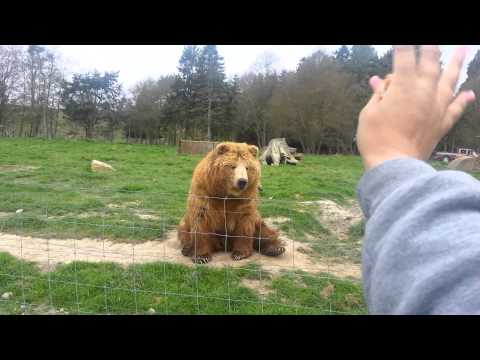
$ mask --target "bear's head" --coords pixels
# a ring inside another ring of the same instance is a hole
[[[213,193],[229,197],[250,197],[256,194],[261,173],[261,165],[257,157],[259,151],[258,147],[244,143],[224,142],[219,144],[210,152],[210,179],[208,179]]]

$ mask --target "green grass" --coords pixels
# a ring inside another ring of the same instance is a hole
[[[201,156],[178,156],[174,147],[73,140],[12,139],[0,138],[0,232],[47,237],[67,238],[102,237],[117,241],[136,243],[162,238],[166,231],[174,227],[183,214],[192,173]],[[331,276],[289,272],[274,277],[252,264],[239,269],[218,270],[207,267],[190,268],[179,265],[159,263],[137,265],[124,268],[114,264],[94,264],[78,262],[60,266],[50,273],[40,272],[33,264],[17,261],[6,255],[0,255],[0,294],[10,291],[14,293],[13,301],[0,301],[0,313],[44,313],[62,308],[69,313],[143,313],[153,307],[157,314],[242,314],[365,313],[365,308],[361,296],[361,286],[357,281],[341,280]],[[329,199],[344,204],[355,197],[355,187],[362,173],[361,159],[355,156],[308,156],[296,166],[263,167],[260,211],[263,217],[287,217],[287,221],[277,225],[296,241],[309,242],[316,256],[342,258],[359,262],[358,230],[354,229],[347,243],[340,247],[335,236],[319,220],[319,206],[302,204],[303,201]],[[267,280],[268,293],[263,300],[258,292],[241,284],[244,279],[254,280],[260,277]],[[92,159],[108,162],[117,170],[112,173],[92,173],[89,168]],[[319,295],[323,288],[334,285],[335,291],[326,299]],[[26,310],[19,307],[22,302],[33,305]],[[17,209],[23,209],[23,213],[15,214]]]
[[[5,232],[42,236],[75,237],[94,237],[103,236],[121,241],[138,242],[163,237],[164,231],[177,224],[185,209],[186,198],[193,169],[202,156],[178,156],[174,147],[64,140],[47,141],[40,139],[2,139],[0,141],[0,166],[9,165],[39,167],[35,169],[16,171],[0,171],[0,212],[11,214],[0,218],[0,226]],[[301,241],[306,233],[321,236],[326,231],[319,222],[314,210],[305,209],[299,202],[310,200],[329,199],[342,203],[354,197],[355,186],[362,173],[360,158],[353,156],[307,156],[298,166],[264,167],[262,177],[263,191],[260,211],[264,217],[284,216],[293,220],[282,226],[284,230]],[[109,162],[117,171],[111,173],[92,173],[88,168],[92,159]],[[25,209],[20,218],[12,214],[18,209]],[[143,215],[150,215],[156,217],[150,220]]]
[[[251,264],[242,268],[215,269],[201,266],[192,268],[169,263],[154,263],[142,265],[134,265],[124,268],[112,263],[95,264],[83,262],[77,262],[59,266],[53,271],[46,273],[40,272],[33,264],[18,260],[7,254],[0,252],[0,294],[12,292],[12,296],[7,300],[0,300],[0,314],[40,314],[45,313],[66,314],[148,314],[149,309],[154,309],[156,314],[354,314],[366,314],[360,286],[354,281],[337,279],[327,274],[313,276],[302,272],[285,272],[278,276],[273,277],[258,266]],[[268,294],[263,296],[257,291],[242,284],[243,279],[255,280],[269,279]],[[328,294],[323,293],[326,286],[334,289]]]

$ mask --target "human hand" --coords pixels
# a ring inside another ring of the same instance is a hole
[[[450,62],[444,72],[440,75],[440,51],[438,46],[430,45],[422,46],[420,50],[420,60],[416,62],[414,47],[409,45],[394,46],[393,65],[393,72],[388,79],[388,84],[376,75],[369,80],[374,93],[370,100],[360,113],[357,134],[358,148],[363,160],[365,169],[367,170],[387,160],[406,157],[411,157],[426,161],[438,143],[454,125],[470,102],[475,99],[474,91],[462,91],[456,98],[454,93],[467,51],[465,46],[456,49]]]

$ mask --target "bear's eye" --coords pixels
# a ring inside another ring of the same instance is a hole
[[[246,167],[247,172],[249,169],[249,167]]]
[[[231,168],[234,169],[237,167],[234,165],[230,165]]]

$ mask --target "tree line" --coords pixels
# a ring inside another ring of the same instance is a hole
[[[67,80],[57,54],[42,46],[0,46],[0,136],[40,136],[51,138],[59,136],[58,129],[72,126],[78,128],[86,138],[102,137],[111,140],[119,133],[125,140],[152,144],[163,143],[176,144],[179,139],[247,141],[264,148],[273,137],[285,137],[289,144],[307,153],[356,153],[355,136],[359,112],[372,94],[367,81],[373,75],[384,76],[392,70],[392,50],[379,57],[373,46],[365,45],[341,46],[331,55],[320,50],[302,59],[295,70],[278,72],[272,68],[274,59],[266,54],[257,60],[255,68],[244,74],[228,79],[225,74],[225,62],[215,45],[197,46],[184,46],[178,65],[178,73],[141,81],[134,86],[130,96],[126,96],[118,80],[119,72],[96,72],[75,74]],[[454,151],[458,145],[478,148],[480,143],[480,111],[478,97],[454,129],[438,145],[443,150]],[[466,81],[461,85],[461,89],[473,89],[480,95],[480,50],[468,66]]]

